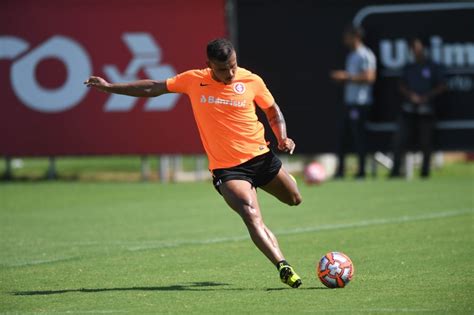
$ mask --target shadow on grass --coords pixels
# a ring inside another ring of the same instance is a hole
[[[129,287],[107,288],[86,288],[74,289],[52,290],[19,291],[11,292],[12,295],[21,296],[48,295],[62,294],[69,293],[96,293],[103,292],[126,291],[211,291],[216,290],[215,287],[227,286],[230,285],[226,283],[208,282],[193,282],[193,283],[164,286],[136,287]]]
[[[21,296],[52,295],[70,293],[92,293],[109,292],[132,291],[215,291],[219,290],[224,291],[237,291],[258,290],[262,290],[262,289],[252,288],[237,288],[227,287],[231,284],[226,283],[210,282],[191,282],[193,283],[171,285],[167,286],[130,287],[104,288],[87,288],[73,289],[51,290],[13,291],[10,295]],[[272,291],[293,290],[292,288],[286,287],[281,287],[277,288],[269,288],[263,289],[264,291]],[[329,289],[325,287],[302,287],[297,290],[310,290]]]

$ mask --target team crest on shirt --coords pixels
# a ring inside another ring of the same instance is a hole
[[[245,85],[241,82],[238,82],[234,84],[233,87],[234,92],[240,95],[244,94],[246,90],[246,89]]]

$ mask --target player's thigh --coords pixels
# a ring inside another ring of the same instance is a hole
[[[269,193],[277,198],[281,201],[289,205],[297,205],[302,202],[302,198],[297,186],[296,182],[285,169],[281,167],[278,173],[272,181],[265,185],[260,188]]]
[[[257,219],[261,218],[256,191],[254,187],[247,181],[243,180],[229,180],[220,185],[219,189],[227,204],[235,211],[245,219]]]

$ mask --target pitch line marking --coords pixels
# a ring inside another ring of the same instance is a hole
[[[459,210],[431,213],[412,216],[403,216],[395,218],[364,220],[358,222],[337,224],[329,224],[310,227],[305,227],[289,229],[275,230],[275,234],[279,236],[286,235],[294,235],[306,233],[311,233],[323,231],[348,229],[355,228],[359,228],[382,225],[406,223],[412,222],[446,218],[460,216],[474,213],[474,209],[459,209]],[[118,241],[107,243],[95,241],[89,241],[73,243],[64,243],[75,246],[86,246],[109,245],[124,246],[126,250],[134,252],[135,251],[149,250],[165,248],[173,248],[182,246],[216,244],[230,242],[236,242],[250,239],[248,235],[239,236],[215,238],[200,240],[153,241],[137,242],[133,246],[134,242]],[[47,260],[35,260],[9,264],[0,264],[1,267],[19,267],[30,266],[60,262],[64,262],[82,258],[78,256]]]
[[[366,313],[404,313],[425,312],[446,312],[447,310],[428,309],[416,308],[375,308],[371,309],[358,309],[357,312]],[[322,309],[324,310],[319,310],[303,311],[301,312],[310,313],[324,313],[322,314],[331,313],[344,313],[348,312],[349,313],[353,312],[353,310],[332,310]]]
[[[284,235],[292,235],[315,232],[356,228],[360,228],[381,225],[405,223],[411,222],[454,217],[474,213],[474,209],[460,209],[462,210],[449,211],[425,214],[414,216],[404,216],[396,218],[382,219],[364,220],[352,223],[332,224],[323,225],[311,227],[305,227],[289,229],[277,230],[274,233],[279,236]],[[130,251],[135,251],[173,247],[176,247],[190,245],[202,245],[219,243],[240,241],[249,239],[249,235],[240,235],[242,236],[215,238],[203,240],[178,240],[170,242],[164,242],[156,244],[132,246],[127,248]]]
[[[28,261],[24,261],[10,264],[0,264],[0,267],[22,267],[39,265],[46,264],[50,264],[60,262],[64,262],[79,259],[81,258],[79,256],[75,256],[73,257],[68,257],[52,259],[46,259],[42,260],[42,259]]]
[[[22,315],[23,314],[43,315],[52,314],[108,314],[125,313],[129,313],[129,311],[123,310],[83,310],[85,311],[77,310],[68,310],[64,311],[48,311],[40,312],[42,311],[36,312],[21,312]],[[0,312],[0,315],[9,315],[20,314],[21,313],[14,312]]]

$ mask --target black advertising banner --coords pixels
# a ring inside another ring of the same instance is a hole
[[[368,126],[371,136],[371,146],[373,150],[389,150],[396,119],[400,111],[401,99],[398,89],[398,82],[401,68],[412,59],[407,45],[410,38],[419,37],[424,41],[433,60],[445,66],[449,91],[437,100],[437,146],[441,149],[474,149],[474,65],[474,3],[443,2],[418,3],[403,1],[380,2],[370,1],[303,1],[237,0],[239,63],[263,77],[286,116],[290,136],[294,137],[298,145],[297,152],[302,153],[335,152],[338,136],[338,126],[342,113],[342,88],[329,80],[329,71],[344,68],[345,57],[348,52],[341,43],[342,33],[345,27],[352,24],[363,26],[367,34],[366,43],[377,56],[378,78],[374,90],[375,101],[371,113],[371,122]]]
[[[425,45],[427,55],[435,62],[443,67],[445,72],[448,91],[437,99],[436,103],[438,142],[443,148],[466,148],[473,145],[474,132],[474,32],[468,31],[474,29],[474,3],[423,3],[415,4],[380,5],[364,7],[355,14],[353,21],[354,25],[367,29],[366,44],[372,48],[378,59],[378,79],[374,89],[376,102],[372,117],[374,123],[368,127],[375,132],[380,131],[390,131],[395,128],[394,124],[379,122],[392,122],[398,113],[402,100],[398,91],[399,78],[403,67],[414,60],[409,49],[409,39],[416,37],[422,39]]]

